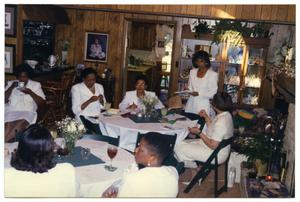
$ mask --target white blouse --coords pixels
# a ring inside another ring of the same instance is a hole
[[[6,109],[4,110],[9,111],[30,111],[34,112],[36,111],[38,107],[37,105],[31,96],[22,92],[23,91],[18,90],[18,87],[15,87],[12,91],[11,96],[10,94],[9,100],[5,107]],[[28,80],[26,87],[33,91],[36,94],[45,100],[45,96],[40,83],[32,80]],[[18,80],[12,80],[13,81],[8,81],[8,83],[5,89],[5,91],[16,81],[18,82]]]
[[[122,101],[119,105],[120,112],[121,111],[126,111],[128,107],[134,103],[135,104],[138,106],[138,109],[142,109],[142,104],[139,97],[137,95],[137,91],[135,90],[131,91],[127,91]],[[156,109],[160,109],[165,107],[164,106],[155,94],[155,92],[147,91],[145,91],[145,95],[152,96],[150,97],[155,97],[158,101],[158,102],[155,106]]]
[[[188,84],[188,89],[193,92],[196,91],[200,95],[196,96],[190,96],[188,100],[185,108],[185,112],[193,113],[197,114],[203,109],[208,113],[206,114],[210,114],[210,106],[209,99],[213,98],[213,96],[217,93],[218,85],[218,74],[212,70],[208,69],[204,77],[202,78],[197,77],[197,73],[198,69],[192,69],[190,72]]]
[[[97,96],[102,95],[104,103],[106,102],[106,99],[105,99],[103,86],[101,84],[95,83],[95,93],[93,94],[85,84],[86,83],[82,82],[73,86],[71,90],[72,100],[72,110],[75,115],[77,120],[80,120],[79,116],[81,115],[86,116],[99,116],[99,115],[104,107],[99,101],[96,101],[91,103],[83,110],[81,109],[81,105],[93,96]]]

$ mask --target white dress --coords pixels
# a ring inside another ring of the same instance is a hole
[[[76,197],[76,194],[78,187],[76,180],[75,168],[71,164],[67,163],[61,163],[63,164],[58,164],[53,168],[44,173],[35,173],[28,171],[23,171],[17,170],[13,167],[4,169],[4,193],[5,197]]]
[[[140,98],[138,98],[136,90],[132,90],[134,91],[130,91],[126,92],[126,93],[122,101],[119,105],[120,112],[121,111],[126,111],[128,107],[134,103],[135,104],[138,106],[138,109],[142,109],[143,107],[142,102],[141,104]],[[155,94],[155,92],[147,91],[145,91],[145,95],[147,96],[148,95],[152,97],[155,97],[158,101],[158,102],[155,106],[156,109],[160,109],[165,107],[164,106]]]
[[[178,181],[179,177],[177,172],[175,168],[171,166],[163,166],[159,167],[147,167],[132,173],[130,173],[124,176],[118,192],[118,197],[176,197],[178,193]]]
[[[22,92],[22,91],[18,90],[18,87],[15,87],[12,91],[10,96],[9,99],[8,103],[5,104],[5,122],[9,122],[17,120],[25,119],[29,124],[33,124],[35,123],[37,118],[37,114],[36,112],[38,107],[37,105],[31,96]],[[30,89],[36,94],[45,100],[45,96],[41,87],[40,83],[32,80],[28,80],[27,86],[25,87]],[[13,81],[8,81],[8,83],[5,89],[5,92],[15,81],[19,82],[16,80],[11,80]]]
[[[192,161],[196,160],[204,162],[206,161],[213,151],[213,150],[204,143],[202,139],[196,139],[194,140],[185,140],[175,147],[174,151],[179,161]],[[224,139],[227,139],[233,136],[233,123],[231,114],[228,112],[223,112],[217,115],[216,115],[209,127],[207,127],[206,134],[209,138],[214,140],[220,142]],[[228,156],[230,151],[230,146],[227,146],[220,151],[218,155],[218,163],[220,164],[224,162]]]
[[[188,84],[188,89],[193,92],[196,91],[200,95],[196,96],[190,96],[186,104],[185,111],[186,112],[197,114],[203,109],[205,110],[207,114],[212,114],[212,109],[211,111],[210,106],[209,99],[213,98],[213,96],[217,93],[218,85],[218,74],[212,70],[208,69],[204,77],[203,78],[199,78],[197,77],[197,73],[198,69],[192,69],[190,72]]]
[[[96,101],[91,103],[83,110],[81,110],[81,105],[93,96],[97,96],[102,95],[105,104],[106,100],[107,99],[105,99],[103,86],[101,84],[95,83],[95,93],[93,94],[85,84],[86,83],[82,82],[73,86],[71,90],[72,100],[72,110],[76,117],[77,121],[81,122],[81,121],[79,117],[80,115],[87,116],[99,116],[101,112],[101,109],[105,108],[104,107],[99,101]]]

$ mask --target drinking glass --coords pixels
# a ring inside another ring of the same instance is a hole
[[[161,110],[161,114],[163,117],[167,115],[167,111],[169,111],[165,108],[162,108]]]
[[[110,171],[114,171],[118,168],[117,167],[113,167],[112,165],[112,161],[113,159],[116,155],[118,151],[118,148],[116,146],[112,145],[108,145],[107,149],[107,153],[110,159],[110,163],[109,167],[107,164],[105,167],[106,170]]]
[[[81,155],[83,160],[87,160],[89,157],[91,153],[89,148],[82,148],[81,151]]]
[[[108,112],[108,111],[111,107],[111,103],[107,102],[106,102],[104,107],[107,112]]]

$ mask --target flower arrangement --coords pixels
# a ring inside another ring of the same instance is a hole
[[[295,64],[294,51],[294,47],[290,46],[287,40],[285,40],[281,45],[280,47],[275,50],[273,59],[271,61],[269,65],[271,65],[270,68],[271,72],[276,75],[281,74],[283,74],[290,78],[295,78]]]
[[[75,146],[75,144],[76,140],[80,138],[83,133],[85,132],[85,128],[83,124],[77,122],[76,120],[69,117],[67,117],[58,122],[57,120],[56,124],[59,132],[65,140],[66,146],[68,148],[69,152],[72,152]]]
[[[158,99],[155,97],[149,95],[145,95],[141,100],[141,101],[145,108],[144,107],[145,113],[145,115],[151,116],[151,113],[155,106],[158,102]]]
[[[63,51],[67,51],[68,50],[70,46],[70,42],[66,40],[65,39],[62,43],[62,49]]]

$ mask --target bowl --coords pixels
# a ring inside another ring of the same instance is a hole
[[[38,63],[38,61],[34,60],[26,60],[25,62],[34,69],[35,67]]]

